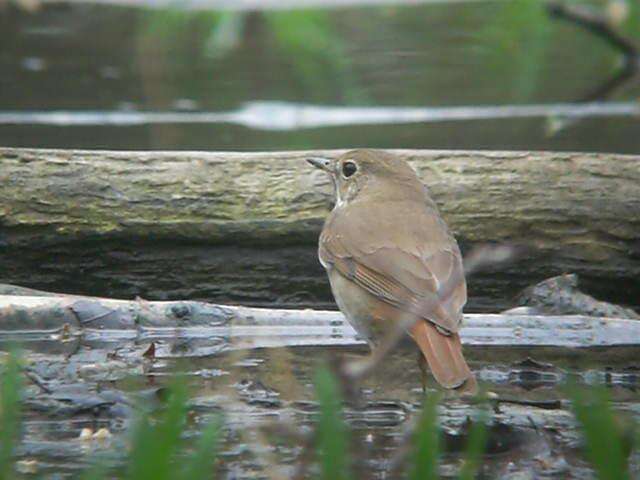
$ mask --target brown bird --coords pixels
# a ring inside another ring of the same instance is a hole
[[[329,173],[335,186],[336,204],[326,221],[319,240],[319,259],[327,271],[334,297],[340,309],[357,332],[366,339],[374,349],[393,328],[404,328],[420,348],[419,361],[424,389],[427,362],[435,378],[443,387],[469,394],[476,393],[476,381],[463,356],[459,333],[463,307],[467,299],[466,285],[461,255],[456,241],[449,231],[427,189],[410,165],[399,157],[376,150],[353,150],[334,160],[319,158],[307,159],[311,164]]]

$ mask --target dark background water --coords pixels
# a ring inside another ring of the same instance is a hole
[[[352,147],[502,149],[537,149],[631,152],[640,150],[639,82],[629,81],[614,91],[587,116],[575,119],[564,115],[567,106],[551,107],[583,99],[620,70],[622,55],[600,39],[571,24],[551,18],[538,0],[445,2],[411,5],[356,6],[348,8],[246,11],[188,11],[85,4],[45,3],[34,12],[7,5],[0,14],[0,144],[7,146],[118,149],[273,150]],[[623,6],[617,29],[634,39],[640,30],[637,2],[590,2],[613,16]],[[336,106],[341,125],[330,126],[322,113],[295,110],[300,105]],[[422,122],[402,121],[399,116],[406,107],[445,109],[423,112]],[[350,116],[346,107],[383,107],[381,123],[373,124],[369,109]],[[202,119],[196,113],[241,112],[249,104],[244,116]],[[540,104],[550,107],[541,114],[518,113],[520,107]],[[154,119],[149,113],[176,112],[177,117]],[[478,109],[495,106],[514,109],[484,112]],[[440,118],[454,112],[455,119]],[[467,106],[464,112],[449,109]]]

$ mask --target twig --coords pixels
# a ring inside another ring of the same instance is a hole
[[[604,100],[611,96],[614,92],[633,81],[640,71],[640,46],[632,40],[615,29],[614,24],[605,17],[587,7],[567,4],[561,1],[550,0],[546,5],[547,13],[551,16],[571,23],[602,39],[614,48],[622,53],[624,60],[623,64],[608,78],[574,100],[575,103],[590,103]],[[573,117],[562,116],[548,119],[548,134],[554,135],[559,131],[581,121],[582,117]]]
[[[626,61],[624,65],[608,79],[603,84],[599,85],[589,92],[583,95],[578,101],[586,103],[604,99],[608,97],[616,90],[626,84],[637,75],[639,71],[638,66],[638,62],[632,62]]]
[[[47,394],[52,394],[53,392],[37,375],[25,369],[26,370],[23,370],[24,375],[35,385],[42,390],[42,392],[46,393]]]
[[[614,75],[598,86],[581,97],[577,102],[586,103],[604,99],[637,75],[640,70],[640,47],[631,39],[616,31],[611,23],[606,18],[583,6],[569,5],[554,0],[546,4],[549,15],[572,23],[590,32],[604,40],[624,55],[624,63]]]
[[[639,47],[630,39],[617,32],[609,22],[604,17],[585,7],[576,5],[568,5],[562,2],[552,1],[547,3],[547,10],[551,16],[568,21],[580,26],[598,36],[614,47],[619,50],[626,56],[628,61],[639,55]]]
[[[554,400],[535,400],[519,399],[506,397],[499,397],[499,396],[491,400],[497,404],[512,404],[524,406],[530,406],[542,409],[550,410],[554,410],[561,409],[563,406],[562,401],[558,399]]]
[[[569,5],[559,2],[548,2],[547,10],[551,16],[570,22],[588,31],[601,38],[624,55],[624,65],[608,80],[581,97],[578,101],[583,103],[592,102],[606,98],[636,76],[640,68],[640,47],[631,39],[626,37],[614,29],[613,25],[605,18],[588,8],[575,5]]]

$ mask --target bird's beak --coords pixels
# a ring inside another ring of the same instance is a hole
[[[306,159],[309,163],[315,167],[325,171],[331,174],[334,174],[335,167],[334,166],[335,161],[330,159],[319,157],[311,157]]]

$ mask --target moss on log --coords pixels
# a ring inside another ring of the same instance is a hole
[[[303,161],[309,155],[337,156],[339,151],[248,153],[68,151],[1,148],[0,157],[0,261],[4,266],[0,281],[53,290],[68,284],[77,293],[123,296],[139,294],[154,298],[194,298],[264,305],[278,300],[285,304],[322,306],[331,301],[323,274],[315,259],[315,241],[333,199],[327,177]],[[640,274],[640,157],[607,154],[509,152],[419,151],[397,151],[412,163],[426,183],[464,248],[483,242],[518,242],[530,246],[529,254],[497,275],[490,273],[472,280],[471,293],[480,308],[485,301],[498,304],[517,289],[566,270],[579,273],[587,290],[621,303],[636,304],[640,289],[635,280]]]

